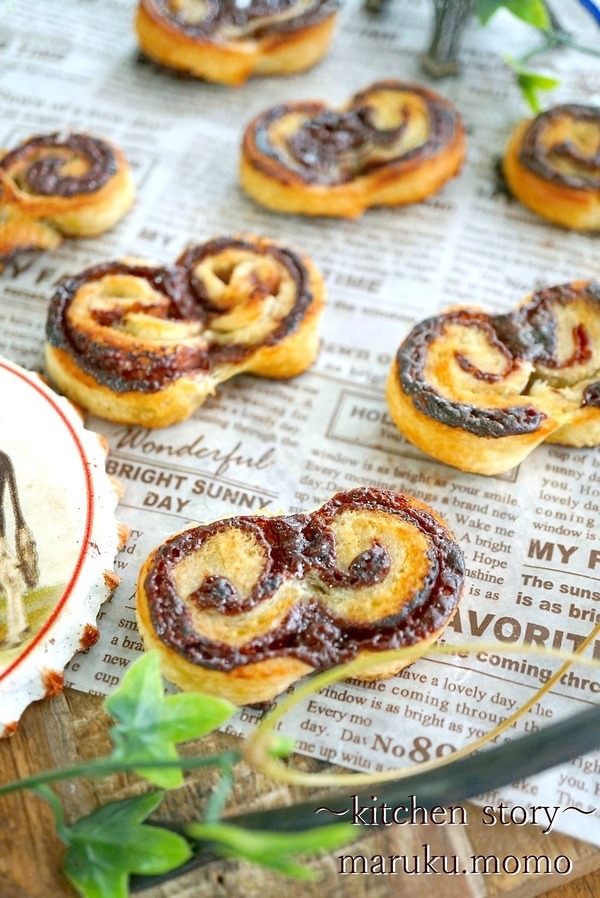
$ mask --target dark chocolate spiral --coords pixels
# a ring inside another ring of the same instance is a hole
[[[600,283],[586,282],[574,282],[567,284],[543,289],[534,294],[531,300],[506,318],[500,317],[499,326],[506,329],[506,339],[512,343],[514,350],[534,363],[536,372],[529,387],[532,393],[539,394],[547,388],[562,391],[572,399],[574,412],[578,406],[599,407],[600,384]]]
[[[353,659],[360,652],[373,652],[413,645],[431,637],[447,624],[457,606],[463,588],[464,564],[460,550],[445,526],[423,505],[392,491],[361,488],[337,494],[316,512],[284,517],[232,518],[193,528],[173,537],[155,551],[142,583],[153,626],[161,641],[196,665],[223,672],[272,658],[294,658],[320,670]]]
[[[319,347],[318,326],[325,299],[323,279],[311,260],[262,237],[222,238],[186,250],[172,267],[134,260],[100,264],[62,282],[50,302],[47,322],[45,356],[47,372],[57,387],[68,397],[91,412],[114,421],[148,427],[165,427],[189,417],[220,385],[242,371],[270,378],[291,378],[306,370],[313,363]]]
[[[588,447],[600,443],[600,285],[584,280],[537,291],[515,310],[504,315],[492,315],[466,308],[453,310],[417,324],[400,346],[388,380],[387,399],[393,420],[404,435],[424,451],[463,470],[486,474],[502,473],[520,463],[541,441]]]
[[[380,81],[355,95],[342,111],[331,110],[323,103],[306,102],[290,103],[271,108],[254,120],[247,131],[245,142],[248,150],[253,143],[257,152],[253,162],[260,167],[276,166],[282,180],[292,174],[302,177],[305,182],[323,185],[343,184],[369,172],[401,165],[414,165],[435,155],[455,141],[462,126],[453,105],[426,88],[412,83],[393,81]],[[290,134],[287,123],[293,120],[299,122]]]
[[[243,84],[250,76],[303,71],[313,66],[322,58],[332,40],[339,0],[199,0],[139,0],[135,20],[135,28],[143,54],[163,66],[209,81],[231,85]]]
[[[502,168],[509,189],[520,202],[545,219],[568,229],[593,232],[600,230],[600,107],[567,104],[549,109],[532,120],[519,123],[511,135],[502,162]]]
[[[169,0],[143,0],[142,5],[184,33],[193,37],[220,37],[226,40],[247,37],[259,38],[270,34],[283,33],[314,24],[335,12],[338,5],[336,0],[251,0],[243,5],[235,0]]]
[[[577,104],[566,104],[551,108],[537,116],[524,133],[519,158],[522,164],[532,172],[548,181],[581,190],[600,190],[600,108]]]
[[[244,313],[249,312],[248,325],[251,329],[256,323],[256,312],[263,306],[265,322],[269,327],[264,333],[264,346],[273,346],[297,330],[314,300],[307,268],[300,256],[285,247],[271,243],[227,238],[220,239],[190,247],[177,259],[177,265],[186,269],[188,293],[197,308],[201,308],[208,328],[213,336],[208,352],[211,368],[218,364],[238,363],[254,348],[251,342],[241,340],[244,334]],[[280,303],[278,310],[274,299],[286,285],[291,301]],[[227,312],[230,308],[235,320],[228,319]]]
[[[31,138],[4,156],[0,161],[0,169],[13,180],[21,191],[42,196],[72,197],[77,195],[95,193],[117,172],[117,160],[112,146],[98,138],[85,134],[56,132],[52,134]],[[71,173],[76,168],[78,173]]]
[[[163,267],[123,262],[100,264],[62,282],[50,303],[46,337],[51,346],[67,350],[84,372],[116,392],[135,390],[144,393],[154,392],[184,375],[215,375],[220,366],[240,365],[261,347],[274,346],[298,330],[314,299],[306,266],[300,257],[292,251],[266,241],[231,238],[224,238],[188,248],[172,267]]]
[[[186,273],[177,267],[165,268],[148,265],[111,262],[96,266],[62,282],[51,300],[47,317],[46,338],[50,345],[67,351],[81,369],[112,390],[123,391],[135,389],[141,392],[153,392],[190,370],[207,370],[208,362],[205,341],[190,342],[189,337],[195,326],[182,317],[181,306],[186,307]],[[169,321],[181,323],[175,340],[169,328]],[[144,325],[147,333],[153,328],[154,334],[145,338],[143,332]]]
[[[506,379],[512,377],[524,390],[529,382],[530,369],[500,338],[494,326],[494,317],[467,310],[460,310],[426,320],[414,328],[399,349],[396,360],[398,376],[403,392],[411,397],[416,408],[429,417],[451,427],[464,429],[477,436],[498,437],[532,432],[538,429],[544,417],[543,413],[531,405],[486,405],[486,399],[506,395]],[[443,392],[427,373],[436,367],[433,355],[439,353],[445,372],[438,378],[447,388]],[[454,385],[451,380],[452,361],[448,364],[448,358],[453,358],[455,366],[474,380],[468,386],[460,376],[456,379],[463,385]],[[459,336],[466,331],[472,337],[469,357],[465,356],[464,341]],[[481,361],[472,361],[479,354],[483,358],[488,354],[493,367]],[[472,390],[475,394],[468,403],[460,400],[463,390],[466,397]],[[477,397],[481,406],[472,400]]]
[[[32,137],[0,158],[0,271],[5,260],[27,249],[52,249],[61,244],[63,236],[92,237],[105,232],[115,225],[130,208],[135,198],[135,188],[130,168],[121,150],[107,141],[85,133],[57,133]]]

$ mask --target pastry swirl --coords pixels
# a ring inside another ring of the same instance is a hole
[[[392,418],[405,437],[433,457],[463,470],[484,474],[499,474],[518,464],[542,441],[586,447],[600,443],[600,285],[584,280],[564,285],[546,288],[527,298],[521,306],[509,314],[492,316],[475,309],[457,308],[418,324],[400,346],[388,377],[387,400]]]
[[[241,185],[251,197],[268,208],[284,212],[345,217],[356,217],[372,205],[400,205],[417,202],[437,192],[445,182],[457,174],[465,155],[465,133],[461,118],[451,103],[432,91],[417,84],[390,80],[375,83],[355,95],[342,110],[334,111],[322,102],[295,102],[272,107],[253,119],[244,132],[240,169]]]
[[[3,204],[0,198],[0,273],[4,268],[7,262],[20,253],[31,250],[49,250],[57,248],[62,242],[62,237],[58,231],[43,221],[38,221],[20,212],[17,208]]]
[[[1,229],[0,258],[5,259],[25,248],[52,248],[60,244],[63,235],[79,237],[95,236],[111,228],[128,210],[133,203],[135,191],[129,166],[121,150],[104,139],[81,133],[55,133],[28,139],[0,159],[0,209]]]
[[[172,267],[164,267],[135,260],[100,264],[62,282],[50,303],[47,324],[46,362],[49,375],[67,396],[97,415],[116,421],[160,428],[186,418],[213,393],[219,383],[243,371],[269,377],[288,378],[305,370],[314,361],[318,348],[317,326],[325,299],[321,275],[307,258],[264,238],[220,238],[186,250]]]
[[[200,78],[232,85],[241,84],[254,74],[291,73],[308,69],[323,57],[332,39],[338,6],[337,0],[251,0],[244,4],[229,0],[139,0],[135,24],[140,46],[149,57],[164,65],[185,71]]]
[[[146,648],[159,648],[165,675],[182,688],[214,692],[238,703],[270,700],[298,678],[314,670],[323,670],[358,657],[374,657],[367,679],[392,675],[406,663],[377,663],[378,651],[421,644],[424,652],[452,619],[462,592],[464,576],[463,556],[445,524],[431,509],[409,497],[386,490],[359,488],[337,494],[313,513],[281,517],[236,517],[197,526],[173,536],[152,552],[140,572],[137,596],[138,621]]]
[[[577,104],[566,104],[551,108],[534,119],[520,124],[513,133],[506,152],[503,165],[506,179],[511,190],[520,201],[541,216],[564,227],[579,230],[600,230],[600,108]]]

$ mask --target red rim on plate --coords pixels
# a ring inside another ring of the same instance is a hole
[[[0,571],[0,735],[12,733],[24,708],[32,701],[55,694],[62,686],[64,666],[77,650],[89,647],[98,638],[95,622],[100,607],[118,581],[113,572],[114,557],[121,546],[123,530],[114,519],[118,493],[114,482],[105,472],[106,447],[101,437],[85,429],[74,406],[54,393],[37,376],[0,357]]]

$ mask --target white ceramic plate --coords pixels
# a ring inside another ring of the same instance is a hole
[[[101,605],[118,582],[113,571],[114,558],[123,541],[124,533],[114,518],[119,488],[105,472],[106,445],[101,437],[85,429],[76,408],[45,385],[39,377],[0,357],[0,736],[13,732],[23,711],[31,701],[56,694],[62,687],[64,666],[76,651],[90,647],[97,639],[96,618]]]

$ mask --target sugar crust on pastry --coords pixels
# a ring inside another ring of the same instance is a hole
[[[110,142],[88,134],[56,133],[30,138],[0,158],[0,263],[24,249],[52,249],[59,245],[63,237],[93,237],[107,231],[117,223],[134,203],[135,191],[130,168],[121,150]]]
[[[503,162],[504,174],[510,189],[520,202],[542,217],[566,228],[585,231],[600,231],[600,108],[576,104],[566,104],[551,108],[534,119],[520,123],[511,136]]]
[[[600,444],[600,283],[577,281],[543,289],[527,297],[521,306],[509,314],[492,316],[473,308],[456,308],[417,324],[400,347],[389,374],[386,393],[390,415],[403,435],[426,453],[461,470],[490,475],[499,474],[516,466],[538,445],[544,441],[580,447]]]
[[[141,48],[152,59],[162,64],[207,80],[232,85],[240,85],[252,75],[287,74],[305,70],[316,64],[328,50],[332,38],[337,16],[338,0],[250,0],[245,5],[231,0],[140,0],[136,13],[135,26]]]
[[[239,704],[269,701],[301,676],[358,658],[372,658],[373,666],[359,676],[370,680],[390,676],[406,665],[407,661],[377,662],[378,651],[418,645],[425,652],[452,619],[461,596],[464,578],[464,561],[458,545],[442,519],[426,505],[393,491],[362,487],[336,494],[313,513],[276,517],[236,517],[196,526],[171,537],[151,552],[140,573],[137,591],[138,624],[146,648],[159,651],[164,675],[183,689],[214,693]]]
[[[332,110],[324,102],[310,101],[292,102],[270,108],[252,120],[244,132],[240,164],[240,178],[243,189],[259,204],[279,212],[354,218],[371,206],[402,205],[418,202],[435,193],[460,170],[466,151],[465,130],[458,112],[449,101],[425,87],[407,82],[388,80],[374,83],[354,96],[340,111]]]
[[[322,277],[310,260],[265,238],[247,236],[242,238],[222,238],[188,248],[170,268],[135,260],[101,264],[61,283],[51,302],[47,322],[46,365],[50,378],[64,394],[96,415],[115,421],[162,428],[190,416],[222,382],[243,371],[271,378],[291,378],[310,367],[318,352],[318,326],[324,303],[325,290]]]

